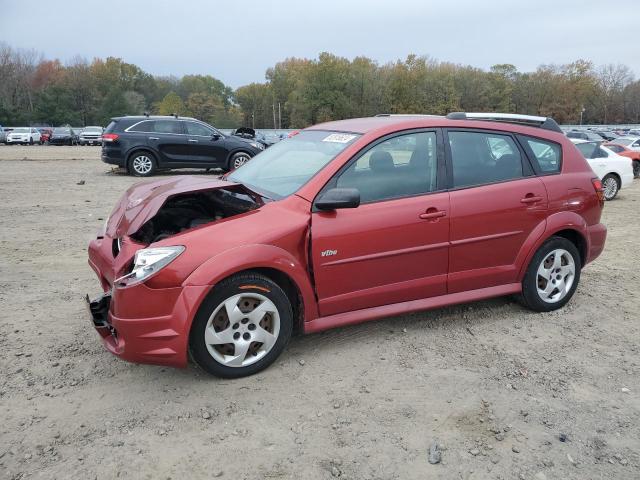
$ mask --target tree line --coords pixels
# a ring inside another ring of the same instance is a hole
[[[223,128],[246,126],[258,128],[300,128],[320,122],[344,118],[370,116],[380,113],[416,113],[445,114],[452,111],[496,111],[551,116],[561,123],[640,123],[640,83],[627,66],[618,64],[597,66],[585,59],[562,65],[542,65],[532,72],[520,72],[511,64],[496,64],[488,70],[411,55],[405,59],[383,64],[365,57],[357,57],[352,60],[322,52],[317,59],[288,58],[267,70],[264,82],[248,84],[235,90],[210,75],[154,76],[118,58],[95,59],[90,62],[78,57],[66,64],[44,58],[38,52],[15,49],[6,44],[0,44],[0,125],[46,124],[105,125],[112,116],[141,113],[190,115]]]

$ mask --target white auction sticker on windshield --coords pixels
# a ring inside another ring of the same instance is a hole
[[[328,136],[322,140],[323,142],[346,143],[347,143],[356,137],[356,135],[345,134],[341,134],[333,133]]]

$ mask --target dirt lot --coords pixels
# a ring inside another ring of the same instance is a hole
[[[82,295],[100,291],[97,279],[86,263],[86,245],[125,188],[135,181],[101,164],[97,147],[0,147],[0,403],[3,414],[0,429],[0,479],[212,478],[253,479],[271,478],[426,479],[640,479],[640,275],[640,181],[606,206],[604,219],[610,231],[605,254],[585,270],[575,298],[561,312],[535,315],[506,298],[374,322],[296,339],[277,363],[257,376],[233,381],[213,379],[194,367],[180,370],[124,363],[105,351],[88,321]],[[435,441],[443,452],[441,464],[429,464],[429,449]]]

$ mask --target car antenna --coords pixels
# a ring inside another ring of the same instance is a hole
[[[176,118],[178,118],[178,114],[176,113],[171,114]]]

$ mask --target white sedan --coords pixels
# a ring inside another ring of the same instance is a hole
[[[602,181],[605,198],[607,200],[611,200],[616,197],[619,190],[628,186],[633,182],[633,168],[631,159],[617,154],[599,142],[572,139],[573,142],[586,159],[594,172]]]
[[[6,139],[6,145],[17,143],[22,144],[28,144],[41,143],[41,135],[39,131],[35,128],[29,127],[20,127],[14,129],[7,134]]]

